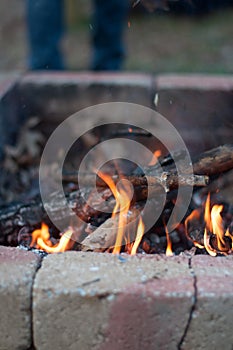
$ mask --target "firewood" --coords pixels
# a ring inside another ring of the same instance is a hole
[[[156,166],[147,167],[148,181],[153,199],[154,199],[166,188],[170,191],[178,186],[178,183],[182,185],[206,185],[207,179],[204,175],[215,175],[233,169],[233,145],[224,145],[211,150],[202,154],[194,160],[193,165],[194,173],[198,175],[203,173],[200,177],[195,175],[193,177],[189,175],[188,170],[178,179],[172,160],[167,158],[161,161],[164,172],[164,178],[159,176]],[[74,212],[74,215],[78,215],[86,222],[93,220],[100,224],[103,220],[103,215],[102,210],[111,212],[115,204],[115,201],[109,188],[99,187],[100,195],[100,199],[91,198],[92,189],[87,186],[83,191],[85,192],[85,198],[89,198],[91,205],[87,205],[83,197],[83,193],[79,190],[68,194],[65,201],[59,194],[53,194],[46,206],[55,214],[58,219],[67,221],[69,226],[70,218],[65,217],[66,212],[64,209],[68,204]],[[31,202],[26,204],[22,203],[14,204],[10,204],[4,207],[0,208],[0,244],[17,245],[17,234],[22,227],[28,226],[32,229],[39,227],[42,221],[48,223],[53,226],[49,219],[42,202],[39,197]],[[142,201],[146,199],[148,190],[146,177],[141,175],[134,175],[127,178],[134,183],[135,196],[134,201]],[[95,200],[95,208],[92,207]],[[119,179],[115,178],[116,182]]]
[[[209,151],[205,152],[194,160],[193,165],[193,170],[195,174],[204,174],[210,176],[222,173],[230,170],[233,169],[233,145],[231,144],[220,146]]]
[[[117,175],[113,175],[112,178],[116,184],[120,180],[124,179],[128,180],[133,186],[147,186],[154,187],[153,193],[162,186],[167,192],[171,190],[176,189],[180,186],[198,186],[202,187],[207,185],[209,180],[208,176],[196,175],[183,174],[179,175],[173,172],[164,172],[160,175],[153,175],[143,176],[139,175],[125,176],[125,175],[120,177]],[[94,184],[96,178],[96,187],[107,187],[107,184],[100,178],[94,174],[86,174],[82,179],[82,184],[89,186],[90,182]],[[74,183],[78,182],[77,174],[71,174],[67,175],[63,175],[63,181],[68,182],[74,182]]]
[[[115,243],[117,235],[118,230],[119,214],[116,214],[114,218],[109,218],[92,233],[83,240],[81,244],[81,251],[93,251],[97,252],[104,251],[113,247]],[[131,209],[127,215],[127,225],[131,226],[130,233],[131,238],[131,242],[135,240],[135,234],[136,234],[134,225],[130,225],[137,217],[139,212],[135,207],[133,210]]]
[[[103,251],[109,248],[113,247],[116,239],[117,229],[118,219],[118,215],[114,217],[116,218],[109,218],[92,233],[87,236],[82,242],[82,246],[81,250],[84,251]]]
[[[233,169],[233,144],[227,144],[212,149],[208,151],[204,152],[193,159],[192,165],[193,169],[191,168],[186,168],[186,162],[183,162],[184,166],[182,168],[182,153],[184,158],[186,153],[179,152],[176,155],[181,163],[182,174],[189,174],[193,171],[194,174],[201,175],[205,175],[210,176],[220,174],[227,171]],[[160,163],[164,171],[169,172],[175,172],[175,165],[172,157],[167,155]],[[156,164],[156,165],[148,167],[145,170],[146,173],[152,176],[158,174],[158,169],[161,169],[160,165]]]

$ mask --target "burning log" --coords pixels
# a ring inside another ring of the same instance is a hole
[[[0,208],[0,244],[7,245],[18,245],[18,233],[21,228],[25,226],[33,228],[36,228],[42,221],[49,222],[48,217],[46,213],[42,204],[41,200],[37,199],[28,204],[19,203],[15,204],[11,204],[7,206]]]
[[[108,219],[92,233],[87,236],[82,242],[82,246],[81,250],[84,251],[94,251],[96,252],[101,251],[101,252],[109,248],[113,248],[116,238],[118,225],[119,217],[118,215],[114,217],[116,218],[110,218]]]
[[[194,159],[192,164],[193,168],[193,173],[199,175],[205,175],[210,176],[220,174],[227,171],[233,169],[233,144],[226,144],[202,153]],[[175,172],[175,167],[173,158],[170,156],[166,156],[160,163],[164,171],[169,172]],[[158,169],[160,169],[160,165],[156,164],[156,165],[146,168],[146,172],[150,175],[155,175],[158,173]],[[177,152],[175,157],[182,161],[182,157],[184,157],[184,153],[180,150],[177,155]],[[189,174],[191,169],[183,168],[182,171],[185,174]]]
[[[116,214],[115,216],[108,219],[101,225],[92,233],[85,238],[82,242],[82,246],[81,251],[90,251],[101,252],[110,249],[114,247],[119,227],[120,214]],[[135,208],[131,209],[133,210],[128,211],[126,220],[127,222],[128,229],[130,228],[129,233],[128,242],[124,242],[125,246],[128,243],[135,241],[136,233],[135,229],[134,222],[140,214],[139,210]]]
[[[45,208],[39,197],[33,201],[27,204],[12,204],[0,209],[0,244],[17,245],[18,241],[18,232],[23,227],[28,227],[32,230],[40,227],[42,221],[48,224],[51,229],[57,230],[50,221],[45,209],[49,209],[60,221],[64,220],[68,227],[72,221],[70,217],[66,217],[67,212],[63,209],[68,206],[73,210],[74,214],[79,216],[85,222],[91,222],[96,226],[102,225],[105,220],[108,219],[116,204],[116,201],[110,188],[106,188],[106,183],[99,177],[97,177],[97,183],[100,196],[96,198],[92,195],[92,191],[88,177],[92,175],[92,182],[94,174],[91,174],[86,177],[87,185],[83,190],[79,190],[69,193],[65,199],[58,194],[53,194],[50,199],[50,203],[46,203]],[[164,172],[159,176],[157,165],[148,167],[148,173],[147,177],[136,173],[130,176],[125,176],[124,179],[128,180],[134,187],[134,197],[129,206],[129,210],[138,209],[143,208],[144,202],[148,194],[148,186],[150,186],[150,192],[152,196],[149,200],[153,202],[153,208],[160,205],[159,194],[162,192],[164,196],[164,188],[168,191],[175,189],[180,185],[205,186],[207,183],[208,175],[213,175],[233,168],[233,145],[225,145],[204,153],[195,160],[193,164],[194,171],[196,175],[190,175],[186,169],[182,176],[178,176],[175,170],[174,164],[168,158],[164,158],[161,162]],[[105,227],[103,226],[101,230],[97,229],[94,233],[93,240],[98,234],[99,238],[96,241],[94,249],[100,249]],[[111,178],[114,184],[121,180],[118,176],[114,176]],[[87,246],[94,243],[88,241],[89,235],[82,244]],[[112,237],[104,237],[105,242],[109,242],[110,247],[112,243]],[[107,221],[106,226],[110,225],[112,221]],[[202,234],[202,244],[204,239]],[[173,192],[171,192],[171,197],[172,199]],[[114,233],[111,234],[115,237]]]
[[[146,186],[146,185],[159,188],[161,186],[169,190],[177,189],[179,185],[188,186],[206,186],[208,183],[208,176],[216,175],[233,169],[233,145],[229,144],[230,145],[223,145],[205,152],[194,159],[193,164],[193,173],[195,174],[193,177],[189,175],[190,169],[184,168],[182,170],[183,174],[179,176],[177,174],[173,159],[171,156],[167,156],[160,160],[160,164],[158,164],[145,168],[146,177],[143,173],[123,177],[131,182],[135,186]],[[82,177],[82,183],[88,187],[91,183],[96,183],[96,187],[106,187],[106,183],[96,175],[87,173],[88,174],[80,174]],[[63,182],[69,182],[78,183],[78,173],[73,173],[69,174],[63,174]],[[185,155],[183,151],[179,151],[175,153],[177,158],[181,160]],[[119,180],[118,175],[113,175],[112,178],[116,184]],[[161,175],[161,165],[164,171]]]
[[[116,185],[118,181],[123,179],[127,180],[134,186],[140,187],[143,186],[149,186],[154,188],[153,192],[156,192],[156,189],[160,190],[162,186],[167,192],[171,190],[176,189],[180,186],[196,186],[201,187],[207,185],[209,180],[208,176],[196,175],[191,175],[183,174],[178,176],[176,173],[168,172],[164,172],[159,176],[152,175],[144,176],[137,175],[127,176],[123,176],[119,177],[118,175],[113,175],[112,179]],[[87,187],[90,183],[94,183],[96,178],[96,187],[107,187],[107,184],[100,178],[94,174],[86,174],[82,180],[82,184],[87,185]],[[70,174],[68,175],[63,175],[63,182],[71,182],[78,183],[77,174]]]

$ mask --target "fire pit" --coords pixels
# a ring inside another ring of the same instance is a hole
[[[35,252],[39,249],[40,255],[17,248],[1,248],[0,255],[13,274],[17,274],[14,261],[21,266],[22,272],[15,281],[4,274],[3,294],[10,290],[9,297],[1,300],[12,307],[1,307],[4,317],[1,325],[3,348],[28,348],[32,345],[39,349],[58,348],[90,349],[151,348],[171,349],[214,348],[221,346],[231,349],[233,341],[229,325],[231,319],[230,306],[233,302],[232,283],[232,197],[229,186],[232,166],[232,138],[232,101],[233,79],[226,77],[187,76],[183,77],[169,76],[154,77],[134,74],[108,75],[76,74],[34,74],[23,77],[4,91],[1,98],[2,118],[9,118],[16,129],[5,126],[5,145],[23,122],[22,144],[28,136],[33,145],[44,142],[38,130],[46,131],[43,136],[47,137],[60,122],[73,113],[95,103],[118,101],[134,102],[156,109],[172,122],[183,138],[194,161],[194,177],[187,173],[182,175],[183,186],[205,186],[194,193],[193,204],[181,225],[170,234],[166,228],[167,218],[176,199],[173,195],[178,180],[172,159],[164,148],[160,147],[150,161],[147,181],[151,181],[159,187],[164,184],[170,196],[158,226],[144,236],[143,229],[143,210],[140,206],[147,194],[143,186],[147,186],[141,172],[131,163],[133,173],[108,175],[104,172],[98,172],[97,182],[109,209],[126,208],[125,215],[117,217],[102,216],[98,221],[99,228],[93,231],[93,221],[88,219],[89,223],[84,236],[78,236],[78,243],[73,243],[72,236],[75,232],[72,227],[60,238],[60,231],[53,227],[35,194],[29,191],[27,195],[19,190],[17,196],[25,202],[8,205],[1,209],[1,244],[20,246]],[[139,211],[138,229],[134,228],[135,236],[126,241],[125,233],[119,233],[126,216],[130,216],[128,207],[129,201],[127,188],[129,181],[137,190],[134,209],[130,208],[133,217]],[[63,180],[72,208],[79,210],[76,194],[79,190],[72,172],[63,174]],[[156,144],[142,128],[133,129],[130,125],[126,128],[116,128],[114,132],[119,138],[126,132],[131,136],[142,139],[154,149]],[[22,304],[22,296],[15,297],[18,287],[25,291],[27,306],[18,310],[15,316],[15,324],[20,323],[23,336],[19,337],[8,328],[13,316],[11,310]],[[30,154],[26,157],[13,148],[8,148],[8,154],[20,160],[20,166],[30,163]],[[117,231],[121,239],[116,244],[109,233],[116,222],[121,222]],[[166,171],[166,179],[157,176],[156,169],[158,158]],[[46,256],[42,251],[57,252],[71,248],[78,251]],[[62,207],[56,194],[53,201],[55,210],[61,215]],[[86,207],[78,213],[92,219],[90,210]],[[118,255],[83,252],[87,250],[112,252]],[[117,179],[127,180],[123,187],[116,187]],[[35,180],[35,169],[25,175]],[[211,187],[206,188],[207,176],[211,176]],[[214,258],[207,255],[193,255],[205,252],[218,257]],[[158,202],[158,189],[153,200]],[[41,117],[38,128],[36,116]],[[63,329],[59,336],[56,329]],[[87,136],[83,143],[91,141]],[[108,170],[113,168],[112,164],[108,164]],[[95,200],[89,195],[89,201]],[[137,252],[142,254],[131,256]],[[216,190],[221,192],[216,196]],[[29,276],[26,283],[25,276]]]

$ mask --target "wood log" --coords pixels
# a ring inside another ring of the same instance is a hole
[[[119,214],[116,214],[114,218],[109,218],[92,233],[83,240],[81,244],[81,251],[90,251],[101,252],[114,247],[116,239],[118,230]],[[130,231],[130,240],[132,243],[135,239],[136,233],[136,228],[133,224],[130,225],[133,221],[137,219],[140,211],[136,208],[132,208],[127,215],[127,225],[131,226]]]
[[[42,221],[48,223],[49,221],[48,217],[43,207],[41,200],[38,198],[28,204],[19,203],[15,204],[11,204],[0,208],[0,245],[12,245],[14,246],[18,244],[18,232],[22,227],[27,226],[33,229],[40,225]]]
[[[41,222],[45,222],[51,228],[55,231],[58,232],[58,231],[50,220],[45,209],[49,209],[52,213],[56,220],[66,222],[68,227],[72,221],[72,217],[67,217],[65,208],[68,206],[72,209],[74,213],[73,215],[78,215],[85,222],[94,221],[96,225],[101,224],[106,217],[107,216],[102,214],[102,211],[109,212],[110,215],[115,204],[115,201],[110,190],[110,189],[103,188],[101,192],[101,197],[95,199],[91,197],[92,190],[90,188],[86,188],[84,194],[82,190],[69,193],[65,198],[61,194],[57,193],[52,194],[49,201],[43,205],[40,196],[37,197],[29,203],[20,203],[12,204],[0,207],[0,244],[14,246],[18,245],[18,233],[22,227],[28,227],[32,230],[40,227]],[[92,205],[95,205],[95,208],[87,204],[84,197],[88,197]]]
[[[204,186],[207,184],[208,176],[216,175],[233,169],[233,144],[227,144],[205,152],[193,159],[193,173],[195,174],[193,179],[188,177],[191,169],[184,167],[182,170],[183,174],[178,178],[173,158],[168,155],[161,160],[159,165],[150,166],[145,168],[145,172],[149,181],[148,180],[148,185],[152,186],[161,185],[161,184],[167,188],[172,189],[176,188],[178,186],[179,180],[181,185]],[[140,173],[132,176],[123,176],[127,179],[135,186],[143,186],[147,184],[144,174]],[[87,184],[91,182],[94,183],[96,179],[96,185],[100,187],[106,186],[104,181],[94,174],[83,174],[83,182]],[[71,182],[78,183],[77,173],[73,173],[71,174],[63,174],[63,182]],[[180,160],[184,159],[185,155],[184,151],[180,151],[175,155]],[[119,181],[118,175],[114,175],[113,178],[115,182]],[[161,165],[164,171],[163,175],[158,175],[161,170]],[[164,181],[164,177],[166,177],[166,181]],[[184,163],[186,167],[186,162],[184,162]]]
[[[83,251],[103,251],[109,248],[113,247],[116,239],[118,221],[119,217],[117,214],[113,220],[113,218],[109,218],[92,233],[87,236],[82,242],[81,249]]]
[[[199,175],[205,175],[210,176],[220,174],[227,171],[233,169],[233,144],[227,144],[212,149],[201,154],[194,158],[192,163],[193,169],[193,173]],[[176,171],[174,161],[171,156],[166,156],[160,163],[164,171],[170,172],[172,173]],[[192,169],[182,167],[182,156],[185,157],[185,153],[181,151],[175,156],[181,161],[181,165],[182,173],[186,174],[190,173]],[[145,172],[150,175],[155,175],[158,173],[158,169],[161,169],[159,164],[153,166],[147,167]],[[186,162],[183,163],[186,164]]]
[[[196,158],[193,163],[193,170],[195,174],[204,174],[210,176],[220,174],[229,170],[233,169],[233,147],[232,143],[227,145],[223,145],[203,153],[203,154]]]
[[[153,191],[154,193],[162,187],[166,190],[166,192],[176,189],[180,186],[196,186],[201,187],[207,185],[209,180],[208,176],[196,175],[182,174],[178,176],[175,172],[164,172],[160,175],[154,175],[142,176],[138,175],[126,176],[124,175],[120,177],[117,175],[113,175],[112,178],[115,184],[119,181],[123,179],[127,180],[134,186],[140,187],[141,186],[146,186],[155,187]],[[98,175],[92,174],[86,174],[82,179],[82,184],[88,186],[91,182],[94,185],[96,179],[96,187],[107,187],[107,185]],[[67,182],[71,182],[78,183],[77,175],[73,174],[63,175],[63,181]]]

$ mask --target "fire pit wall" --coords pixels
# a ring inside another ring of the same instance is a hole
[[[0,349],[94,349],[98,350],[119,349],[217,349],[221,347],[230,350],[233,346],[233,336],[231,327],[233,302],[233,257],[188,256],[168,257],[155,255],[151,256],[115,256],[108,254],[69,252],[48,256],[43,259],[30,252],[26,252],[16,248],[0,247]],[[80,109],[94,104],[113,101],[126,101],[140,104],[156,109],[173,123],[182,136],[192,154],[232,141],[233,83],[233,77],[193,76],[152,76],[140,74],[40,73],[42,74],[28,74],[22,77],[1,77],[0,82],[0,125],[1,147],[12,139],[22,119],[30,116],[37,115],[43,118],[46,128],[50,131],[64,119]],[[9,125],[15,126],[9,134]],[[157,93],[157,106],[153,105]]]

